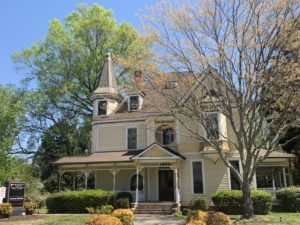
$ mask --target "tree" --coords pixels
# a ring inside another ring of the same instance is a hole
[[[229,1],[225,0],[215,0],[211,1],[196,1],[175,3],[170,1],[163,1],[152,8],[152,16],[144,18],[148,35],[154,42],[158,72],[173,71],[167,75],[154,75],[150,77],[152,89],[160,95],[169,110],[194,137],[216,149],[221,159],[234,173],[242,186],[243,198],[243,217],[247,219],[253,217],[253,205],[251,199],[251,185],[256,168],[279,146],[279,141],[286,133],[289,128],[299,121],[299,112],[296,107],[299,103],[299,63],[285,64],[283,51],[287,44],[286,38],[290,36],[292,30],[286,27],[288,21],[292,27],[296,18],[299,18],[299,1],[287,0],[266,0],[262,1],[242,0]],[[208,112],[217,112],[225,117],[231,130],[236,138],[231,138],[223,132],[215,129],[213,120]],[[238,151],[243,171],[238,171],[230,162],[219,139],[222,139]],[[176,88],[165,88],[165,82],[177,80],[181,80]],[[279,73],[288,67],[292,66],[287,73]],[[198,132],[200,127],[206,132]]]
[[[50,21],[48,31],[44,40],[38,42],[20,52],[13,55],[13,59],[17,68],[27,74],[23,82],[30,87],[30,82],[35,81],[32,89],[28,91],[27,103],[23,105],[26,109],[27,115],[26,125],[25,123],[22,128],[23,135],[23,142],[29,140],[31,144],[22,150],[30,155],[37,148],[32,144],[39,143],[40,135],[47,131],[48,127],[57,123],[62,119],[70,120],[76,120],[82,122],[90,128],[89,122],[92,114],[92,101],[90,97],[92,92],[96,89],[100,76],[103,64],[107,51],[112,51],[114,60],[117,62],[116,71],[120,83],[126,83],[128,77],[134,69],[138,69],[148,60],[150,55],[149,46],[143,37],[137,33],[135,29],[129,24],[125,23],[116,23],[111,10],[106,10],[100,6],[95,4],[90,7],[86,5],[78,5],[76,10],[65,17],[63,24],[56,19]],[[28,139],[28,135],[31,135],[31,139]]]
[[[52,126],[42,135],[41,144],[38,150],[33,157],[33,166],[42,180],[45,182],[45,187],[47,191],[52,191],[56,190],[57,183],[56,178],[57,171],[53,163],[60,158],[65,156],[69,156],[84,155],[89,148],[88,143],[89,145],[90,133],[86,128],[88,126],[79,126],[75,123],[71,123],[65,120],[61,120],[56,124]]]

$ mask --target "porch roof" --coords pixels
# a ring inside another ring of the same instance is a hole
[[[165,151],[169,153],[171,154],[169,155],[175,156],[182,159],[185,159],[185,157],[169,148],[164,146],[162,146],[155,142],[146,148],[141,150],[133,150],[111,151],[106,151],[96,152],[88,156],[70,156],[64,157],[54,162],[54,165],[60,165],[81,164],[103,163],[128,162],[133,162],[134,159],[150,149],[155,146],[158,146]],[[155,157],[152,158],[155,160]]]
[[[110,151],[96,152],[88,156],[70,156],[64,157],[54,162],[55,165],[72,164],[83,164],[98,163],[119,162],[128,162],[132,161],[131,158],[137,155],[143,151],[144,150],[133,150],[129,151]]]
[[[272,151],[268,157],[269,158],[294,158],[295,156],[294,154],[290,154],[283,152],[276,151]],[[264,156],[267,152],[268,151],[264,149],[260,149],[259,154],[260,156]]]

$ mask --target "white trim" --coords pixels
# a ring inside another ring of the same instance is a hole
[[[176,159],[181,159],[181,157],[177,156],[170,152],[165,149],[156,143],[154,143],[139,154],[131,159],[134,159],[132,160],[141,159],[171,159],[169,158]],[[169,155],[171,156],[169,157],[140,157],[144,154],[148,151],[149,151],[155,147],[158,147],[158,149],[168,154]]]
[[[196,160],[191,160],[190,163],[191,179],[192,180],[191,191],[192,195],[206,195],[206,191],[205,184],[206,184],[205,179],[205,173],[204,169],[205,171],[204,160],[202,159],[194,159]],[[201,162],[202,170],[202,177],[203,189],[203,193],[195,193],[194,190],[194,185],[193,168],[193,162]]]
[[[125,150],[126,149],[130,151],[131,150],[135,150],[139,149],[138,142],[139,130],[138,132],[138,127],[137,125],[135,126],[130,126],[126,127],[125,144],[126,142],[125,146]],[[134,149],[129,149],[128,146],[128,129],[136,129],[136,148]]]
[[[91,123],[92,125],[101,124],[117,123],[126,122],[130,122],[135,121],[133,122],[145,121],[145,119],[143,118],[137,118],[133,119],[125,119],[113,120],[115,119],[102,121],[97,121],[97,119]]]
[[[147,198],[148,202],[150,198],[149,199],[150,187],[150,183],[149,179],[150,179],[149,171],[149,167],[147,167]]]

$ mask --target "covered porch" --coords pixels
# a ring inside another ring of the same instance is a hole
[[[184,157],[170,149],[164,147],[156,143],[154,143],[144,150],[130,151],[122,151],[100,152],[94,153],[88,156],[76,157],[65,157],[54,163],[58,167],[59,180],[62,175],[67,172],[75,175],[82,174],[85,178],[85,190],[88,186],[87,184],[89,175],[92,174],[95,178],[95,189],[100,189],[112,191],[116,193],[123,192],[129,192],[132,194],[134,201],[133,207],[137,207],[139,202],[175,202],[178,208],[180,205],[180,167],[181,161],[185,159]]]

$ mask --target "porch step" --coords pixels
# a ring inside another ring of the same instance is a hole
[[[175,206],[176,205],[172,202],[140,202],[142,203],[138,203],[137,207],[133,209],[134,213],[137,214],[158,214],[169,215],[173,213]]]

